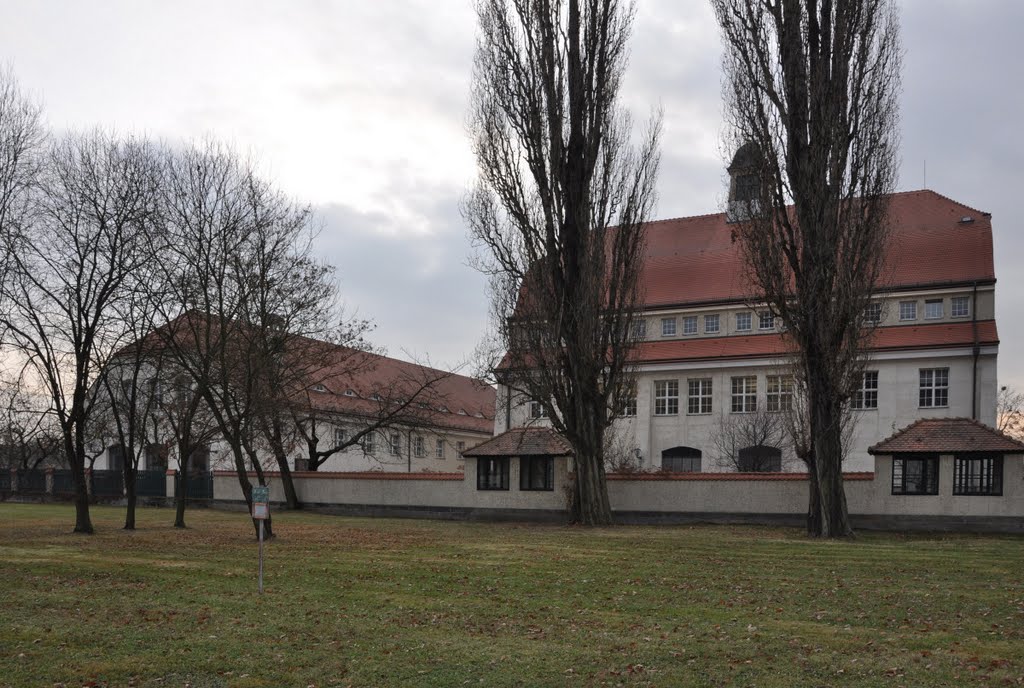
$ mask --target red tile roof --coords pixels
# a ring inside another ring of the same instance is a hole
[[[708,360],[738,358],[752,358],[785,356],[791,349],[785,334],[772,334],[716,337],[643,342],[636,347],[637,362],[643,363],[670,362],[686,360]],[[869,349],[875,352],[911,349],[944,348],[972,345],[974,334],[972,323],[967,322],[922,325],[881,327],[875,330]],[[977,325],[979,345],[995,345],[999,342],[995,321],[979,321]]]
[[[526,427],[511,429],[462,453],[467,457],[516,456],[567,456],[573,453],[569,442],[554,430],[546,427]]]
[[[317,374],[327,392],[309,391],[309,397],[314,408],[323,411],[369,417],[378,416],[382,401],[372,398],[377,393],[383,401],[412,396],[424,385],[430,383],[430,392],[422,396],[423,402],[410,404],[409,414],[430,425],[492,435],[496,395],[494,387],[476,379],[380,355],[351,351],[338,346],[338,363]],[[356,396],[348,396],[349,390]]]
[[[1024,444],[978,421],[966,418],[928,418],[919,420],[869,448],[870,454],[985,452],[1010,453],[1024,453]]]
[[[887,251],[887,266],[881,287],[891,289],[919,286],[994,281],[993,247],[990,215],[964,205],[934,192],[925,190],[892,194],[890,213],[892,230]],[[646,253],[641,280],[648,308],[727,301],[742,301],[752,294],[738,244],[731,239],[734,227],[727,223],[725,213],[656,221],[648,224]],[[972,222],[960,222],[963,217],[972,217]]]

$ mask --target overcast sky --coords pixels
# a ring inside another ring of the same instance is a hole
[[[102,125],[174,140],[216,135],[257,156],[269,176],[291,194],[314,205],[323,228],[317,249],[337,267],[347,305],[378,323],[373,338],[393,355],[428,357],[436,364],[455,364],[470,356],[488,317],[484,279],[467,266],[469,246],[457,204],[475,175],[464,124],[474,37],[474,17],[470,0],[296,1],[59,2],[0,0],[0,63],[10,64],[24,87],[44,103],[49,121],[57,130]],[[993,215],[996,245],[997,311],[1001,339],[1000,382],[1023,388],[1024,274],[1018,263],[1024,247],[1015,199],[1024,193],[1024,95],[1019,32],[1024,23],[1024,3],[1014,0],[908,0],[901,4],[905,51],[900,190],[921,189],[927,160],[927,187]],[[705,1],[640,0],[623,98],[638,121],[660,103],[665,118],[658,218],[720,211],[724,189],[718,34]]]

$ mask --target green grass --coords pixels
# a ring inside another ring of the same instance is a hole
[[[278,538],[266,546],[266,595],[256,595],[256,545],[244,514],[199,510],[189,512],[190,530],[173,530],[171,510],[142,509],[136,533],[119,530],[122,509],[94,508],[96,536],[72,536],[70,506],[0,504],[0,686],[560,686],[830,686],[1021,685],[1024,676],[1024,538],[865,534],[851,542],[814,542],[792,529],[744,527],[627,527],[592,530],[568,527],[343,518],[297,513],[275,515]]]

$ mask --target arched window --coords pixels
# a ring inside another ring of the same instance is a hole
[[[682,446],[678,446],[662,451],[662,461],[661,465],[663,470],[675,472],[701,472],[702,451],[692,447]]]
[[[756,445],[740,449],[738,453],[738,468],[740,472],[782,472],[782,453],[779,448],[765,445]]]

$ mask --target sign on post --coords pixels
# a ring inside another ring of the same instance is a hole
[[[252,516],[254,519],[265,520],[269,517],[269,512],[270,490],[269,486],[258,485],[252,488],[252,496],[253,508]]]
[[[261,595],[263,592],[263,551],[264,529],[264,521],[269,518],[269,512],[270,490],[269,486],[261,485],[257,485],[252,488],[252,518],[259,521],[259,559],[258,590]]]

